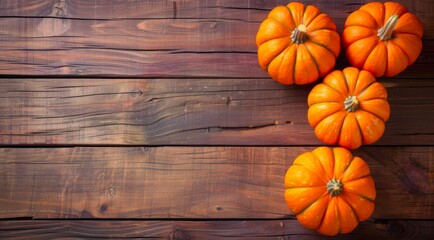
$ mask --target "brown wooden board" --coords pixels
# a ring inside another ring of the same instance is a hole
[[[59,1],[27,1],[5,0],[0,7],[0,48],[3,52],[0,56],[0,74],[6,75],[87,76],[134,77],[202,77],[235,78],[269,78],[267,74],[261,70],[257,61],[255,38],[260,23],[274,6],[285,4],[286,1],[136,1],[126,3],[117,1]],[[433,39],[434,27],[431,20],[434,15],[425,8],[431,4],[426,1],[401,1],[420,18],[424,25],[425,30],[423,50],[416,63],[395,78],[430,78],[434,77],[429,68],[433,63],[434,46]],[[340,31],[349,12],[358,9],[362,3],[350,4],[345,0],[317,4],[334,19]],[[343,53],[338,60],[336,68],[342,68],[348,65]]]
[[[1,79],[0,84],[0,144],[61,144],[65,145],[106,144],[163,145],[321,145],[307,121],[307,96],[312,86],[284,86],[268,79],[62,79]],[[386,125],[386,132],[376,145],[432,145],[434,141],[434,127],[431,123],[434,112],[434,82],[430,80],[395,80],[381,80],[386,87],[391,108],[391,116]]]
[[[274,82],[258,65],[255,40],[259,24],[275,6],[288,4],[288,0],[205,0],[0,0],[0,239],[154,238],[161,239],[431,239],[434,234],[433,189],[434,170],[433,159],[434,128],[432,123],[434,114],[434,14],[432,0],[400,0],[408,9],[419,17],[424,27],[422,52],[414,64],[395,77],[378,79],[387,89],[392,112],[383,137],[372,146],[365,146],[352,152],[368,161],[377,191],[376,208],[371,218],[349,234],[328,238],[302,227],[288,208],[283,198],[285,172],[297,155],[323,144],[317,139],[307,121],[307,96],[312,86],[284,86]],[[303,3],[314,4],[332,17],[340,34],[347,16],[369,0],[309,1]],[[335,67],[341,69],[349,65],[342,50]]]
[[[2,50],[0,57],[0,75],[8,75],[31,76],[35,75],[46,76],[99,77],[117,77],[172,78],[254,78],[271,79],[259,66],[256,52],[181,52],[160,50],[154,51],[102,49],[79,48],[72,50],[64,49],[38,50]],[[432,78],[433,74],[430,68],[433,64],[433,42],[424,41],[425,48],[432,47],[422,52],[416,63],[409,67],[403,72],[395,77],[395,79],[424,78]],[[349,66],[342,55],[337,60],[336,69],[342,69]]]
[[[434,221],[408,220],[387,220],[363,222],[350,234],[336,236],[332,238],[320,235],[313,230],[306,229],[293,219],[284,219],[280,220],[221,220],[199,221],[165,221],[157,220],[125,221],[119,220],[113,221],[99,220],[101,221],[69,220],[56,221],[51,220],[0,221],[0,239],[28,239],[30,235],[32,239],[99,238],[162,238],[171,240],[180,239],[295,239],[303,240],[324,239],[381,239],[388,240],[429,239],[433,233]]]
[[[285,172],[299,154],[314,149],[309,147],[159,147],[152,148],[134,147],[76,147],[72,148],[0,148],[0,214],[1,218],[14,218],[29,217],[37,219],[52,218],[98,218],[209,219],[249,219],[253,218],[270,219],[293,217],[283,198]],[[366,147],[354,152],[368,162],[377,190],[376,207],[372,217],[376,219],[432,219],[434,215],[433,210],[433,192],[432,183],[434,176],[433,147]]]
[[[82,0],[54,0],[50,1],[40,0],[34,0],[30,1],[22,0],[3,0],[0,9],[0,16],[15,17],[36,17],[38,18],[49,17],[72,19],[108,20],[113,19],[119,20],[126,19],[168,19],[172,20],[181,19],[225,19],[259,23],[265,18],[270,10],[277,6],[287,4],[291,1],[285,0],[266,1],[256,0],[237,1],[227,0],[160,0],[156,1],[136,0],[130,0],[126,2],[117,0],[92,1]],[[318,7],[321,11],[331,16],[340,30],[341,30],[348,14],[360,8],[360,6],[370,1],[366,0],[352,1],[339,0],[331,1],[301,1],[307,4],[313,4]],[[418,16],[422,22],[426,32],[425,36],[431,39],[434,37],[433,32],[434,25],[432,21],[434,14],[431,8],[433,3],[429,0],[421,0],[417,1],[407,0],[401,0],[397,2],[401,2],[407,9]]]

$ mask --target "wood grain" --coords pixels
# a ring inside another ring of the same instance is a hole
[[[257,61],[255,37],[260,23],[272,8],[285,2],[254,1],[133,1],[126,4],[116,1],[93,2],[83,1],[19,1],[5,0],[0,8],[0,47],[2,51],[0,58],[0,74],[30,76],[34,75],[59,76],[164,77],[270,78],[267,74],[261,70]],[[434,63],[434,27],[431,20],[434,15],[425,9],[430,1],[401,1],[420,17],[424,24],[425,30],[423,50],[416,63],[395,78],[430,78],[434,77],[429,69]],[[361,3],[349,4],[344,1],[333,1],[326,4],[317,3],[336,20],[336,24],[341,28],[348,13],[359,8]],[[342,68],[348,65],[342,53],[335,68]]]
[[[124,0],[0,0],[0,239],[156,238],[183,239],[329,239],[301,226],[287,207],[283,198],[283,176],[295,157],[320,145],[306,119],[306,98],[312,86],[283,86],[273,81],[257,64],[255,37],[260,23],[275,6],[288,4],[287,0],[264,1],[260,0]],[[434,128],[432,124],[434,97],[434,14],[432,0],[399,0],[422,20],[424,28],[422,53],[414,64],[396,77],[379,79],[387,89],[392,113],[384,135],[374,146],[366,146],[352,152],[368,161],[377,190],[376,208],[372,217],[358,226],[351,234],[337,236],[332,239],[431,239],[434,234],[433,189],[434,169]],[[309,1],[303,3],[314,4],[333,18],[340,33],[347,15],[369,1]],[[349,65],[342,51],[335,68],[341,69]]]
[[[222,52],[211,50],[207,52],[185,52],[173,50],[126,50],[87,48],[80,46],[76,49],[67,49],[33,50],[22,49],[14,50],[3,50],[0,56],[0,75],[32,76],[36,75],[43,76],[92,77],[109,77],[176,78],[243,78],[272,79],[259,67],[256,52]],[[424,49],[416,63],[408,67],[405,71],[394,77],[394,79],[425,78],[433,78],[433,72],[428,70],[433,66],[434,52],[434,41],[423,41]],[[342,53],[337,61],[335,68],[342,69],[349,66]]]
[[[321,145],[307,121],[307,96],[312,86],[284,86],[267,79],[62,79],[3,79],[0,83],[0,143],[4,145],[10,144],[65,145],[105,144],[162,145]],[[376,145],[432,145],[434,141],[434,128],[429,117],[434,114],[432,106],[434,102],[434,82],[430,80],[414,80],[409,81],[397,80],[382,81],[388,91],[392,115],[386,126],[386,132]]]
[[[241,20],[258,23],[264,19],[270,10],[277,6],[289,4],[287,0],[266,1],[254,0],[239,1],[225,0],[209,0],[205,1],[197,0],[161,0],[157,1],[135,0],[129,0],[126,5],[125,2],[116,0],[94,1],[80,0],[62,0],[54,0],[50,1],[38,0],[3,0],[0,9],[0,16],[15,17],[43,17],[53,15],[54,10],[57,14],[55,16],[66,18],[89,19],[93,20],[98,19],[106,20],[111,19],[175,19],[224,19]],[[360,6],[368,2],[367,0],[354,1],[350,2],[343,0],[337,0],[328,2],[316,1],[302,1],[307,4],[313,4],[332,17],[339,29],[341,29],[348,14],[360,8]],[[407,0],[399,0],[407,9],[418,16],[421,20],[427,32],[426,36],[432,39],[434,25],[432,21],[434,14],[431,8],[432,5],[430,0],[421,0],[417,1]]]
[[[293,217],[283,198],[283,180],[285,172],[297,155],[314,148],[306,147],[163,147],[148,148],[134,147],[109,148],[102,147],[76,147],[72,148],[0,148],[0,193],[0,218],[13,218],[28,217],[37,219],[52,218],[99,218],[208,219],[247,219],[252,218],[271,219]],[[376,219],[433,219],[433,193],[432,183],[434,175],[433,147],[366,147],[356,151],[354,155],[362,157],[368,162],[377,190],[376,208],[372,216]]]
[[[351,233],[344,235],[339,235],[332,238],[322,236],[314,231],[302,227],[296,220],[290,219],[280,220],[222,220],[200,221],[151,221],[147,220],[135,221],[124,221],[120,220],[112,221],[83,221],[65,220],[61,221],[45,220],[0,221],[0,238],[5,239],[26,239],[30,236],[34,239],[83,238],[163,238],[172,240],[181,239],[291,239],[295,237],[300,240],[315,239],[388,239],[395,240],[428,239],[433,235],[434,222],[417,220],[388,220],[363,222]]]

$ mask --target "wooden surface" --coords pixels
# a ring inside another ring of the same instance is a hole
[[[260,23],[272,8],[288,1],[170,0],[89,1],[85,0],[0,0],[0,239],[104,238],[233,239],[328,239],[300,225],[285,204],[283,197],[283,175],[297,155],[321,145],[307,122],[307,95],[314,84],[306,86],[283,86],[270,79],[257,63],[255,36]],[[371,218],[349,235],[339,235],[335,239],[430,239],[434,234],[433,186],[434,168],[434,12],[432,0],[413,1],[401,0],[403,4],[420,18],[424,27],[423,50],[415,63],[396,77],[378,79],[387,89],[392,112],[383,137],[372,146],[365,146],[353,152],[368,161],[377,189],[376,208]],[[346,16],[367,1],[337,1],[310,1],[332,17],[341,32]],[[335,67],[340,69],[348,65],[342,52]]]
[[[0,82],[0,116],[0,144],[56,144],[63,145],[84,144],[183,145],[321,145],[307,121],[307,96],[311,87],[284,86],[267,79],[63,79],[13,79],[7,78]],[[383,83],[387,89],[391,106],[391,116],[384,135],[376,145],[429,145],[433,143],[433,127],[429,127],[433,119],[425,116],[434,116],[434,85],[432,79],[415,79],[410,81],[385,79]]]
[[[135,147],[73,147],[69,148],[3,148],[0,154],[7,157],[4,163],[0,192],[7,192],[0,199],[1,204],[0,215],[9,218],[18,218],[29,217],[37,219],[50,218],[192,218],[244,218],[266,219],[294,217],[287,209],[283,196],[283,176],[297,155],[313,149],[308,147]],[[380,219],[433,219],[434,214],[431,210],[432,190],[430,173],[434,172],[433,147],[366,147],[353,153],[368,161],[377,189],[376,209],[372,217]]]
[[[405,239],[430,239],[434,225],[432,222],[424,221],[393,220],[371,221],[363,222],[352,233],[345,235],[341,235],[331,238],[320,236],[313,230],[302,228],[296,220],[290,219],[280,220],[236,220],[218,221],[214,220],[206,221],[187,221],[165,220],[147,221],[103,220],[95,221],[85,220],[81,221],[67,220],[60,221],[50,220],[33,221],[29,220],[13,221],[0,221],[0,233],[2,230],[2,239],[29,239],[23,236],[30,236],[34,238],[53,239],[63,239],[67,238],[80,239],[106,239],[110,238],[119,239],[129,238],[136,239],[150,238],[163,239],[247,239],[306,239],[310,240],[327,239],[382,239],[386,240]]]

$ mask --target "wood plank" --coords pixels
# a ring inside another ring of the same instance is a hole
[[[73,145],[97,144],[168,145],[321,145],[307,121],[307,96],[312,86],[284,86],[267,79],[66,79],[62,81],[58,79],[1,79],[0,84],[0,144],[34,144],[41,145],[50,144]],[[434,82],[430,80],[410,80],[406,81],[393,79],[381,82],[387,87],[392,112],[391,117],[386,126],[386,132],[376,145],[432,145],[434,141],[434,128],[431,122],[434,114],[432,106],[434,102]]]
[[[300,240],[315,239],[332,239],[301,226],[296,220],[286,219],[282,220],[245,220],[177,221],[118,221],[103,221],[88,221],[66,220],[62,221],[48,220],[36,220],[0,221],[0,238],[5,239],[28,239],[31,235],[31,239],[85,238],[164,238],[172,240],[179,239],[282,239],[291,239],[295,237]],[[333,239],[389,239],[393,240],[406,239],[428,239],[433,235],[434,221],[406,220],[384,220],[365,222],[361,223],[353,232],[343,235],[336,235]]]
[[[13,1],[7,0],[0,10],[0,37],[0,47],[2,51],[0,58],[0,74],[29,76],[34,75],[146,77],[216,77],[237,78],[241,77],[260,78],[269,78],[268,74],[261,70],[257,62],[255,36],[260,23],[276,3],[257,1],[239,1],[235,4],[230,1],[159,1],[137,1],[119,6],[120,2],[114,1],[112,6],[106,2],[67,1],[65,10],[59,10],[59,3],[43,1]],[[429,3],[421,0],[416,3],[403,1],[412,9],[423,18],[425,29],[424,48],[416,63],[396,78],[434,78],[432,72],[428,71],[434,64],[434,28],[431,23],[434,13],[428,13],[425,6]],[[349,4],[342,1],[335,1],[319,6],[331,10],[330,15],[336,15],[338,25],[343,25],[344,17],[351,11],[358,8],[360,4]],[[344,58],[342,53],[336,68],[342,68],[348,65]],[[150,11],[140,11],[145,8]],[[172,14],[177,16],[174,20]]]
[[[289,2],[285,0],[268,1],[250,0],[243,1],[221,0],[209,0],[205,1],[197,0],[161,0],[157,1],[135,0],[130,0],[127,5],[123,1],[113,0],[98,1],[76,0],[58,0],[49,1],[38,0],[3,0],[0,9],[0,16],[15,17],[40,17],[53,16],[61,18],[82,19],[172,19],[210,19],[208,18],[243,20],[251,22],[259,22],[264,19],[270,10],[279,5],[285,5]],[[308,4],[314,4],[324,12],[331,16],[335,22],[339,30],[341,30],[344,22],[349,13],[356,10],[369,1],[365,0],[354,1],[336,0],[331,2],[305,1]],[[407,9],[418,16],[422,22],[427,33],[425,36],[431,39],[434,37],[434,25],[432,21],[434,14],[431,8],[431,0],[425,0],[414,1],[410,0],[399,0]]]
[[[199,53],[228,52],[252,53],[256,52],[255,37],[258,27],[257,23],[220,19],[179,19],[175,20],[169,19],[124,19],[98,20],[68,19],[66,23],[48,27],[39,18],[0,18],[0,32],[4,41],[0,42],[1,50],[22,51],[26,50],[33,51],[66,50],[72,51],[87,50],[115,50],[122,52],[121,50],[148,51],[167,51],[173,55],[188,52]],[[10,26],[26,26],[26,28],[20,27],[13,28]],[[59,19],[48,19],[54,21]]]
[[[5,40],[0,43],[3,50],[14,50],[21,49],[36,50],[67,49],[71,50],[78,49],[104,49],[147,50],[171,50],[175,53],[180,51],[201,52],[217,52],[221,51],[232,52],[256,52],[255,36],[262,18],[255,22],[248,19],[203,18],[160,19],[145,18],[123,19],[77,19],[22,17],[0,17],[0,32]],[[434,38],[424,37],[425,42],[430,45]],[[426,34],[434,33],[434,29],[425,29]]]
[[[4,148],[0,149],[0,201],[0,218],[12,218],[29,217],[37,219],[50,218],[114,218],[183,219],[187,218],[214,219],[249,219],[253,218],[276,219],[293,217],[283,198],[283,180],[285,172],[296,156],[314,148],[304,147],[161,147],[150,148],[134,147],[121,148],[90,147],[76,147],[72,148]],[[433,147],[366,147],[356,151],[354,155],[364,158],[369,165],[377,188],[376,207],[372,217],[376,219],[434,219],[432,182],[434,177]]]
[[[172,50],[165,50],[161,51],[109,49],[79,47],[75,49],[28,50],[24,48],[17,50],[2,50],[0,57],[0,75],[32,76],[36,75],[45,76],[92,77],[131,77],[154,78],[238,78],[259,78],[271,80],[268,74],[259,67],[256,52],[218,51],[211,50],[207,52],[195,52]],[[433,78],[433,72],[429,70],[434,66],[434,41],[423,41],[424,49],[416,62],[393,79]],[[335,69],[342,69],[349,66],[342,52],[337,61]]]

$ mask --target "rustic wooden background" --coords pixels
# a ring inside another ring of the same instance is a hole
[[[312,86],[283,86],[271,80],[260,68],[257,62],[255,36],[260,23],[274,6],[285,5],[287,1],[239,0],[0,0],[0,238],[150,238],[189,239],[324,239],[314,231],[303,228],[288,209],[283,198],[283,176],[295,157],[320,145],[306,119],[307,96]],[[430,239],[434,234],[433,182],[434,174],[434,5],[432,0],[401,0],[403,4],[420,18],[424,25],[423,50],[416,63],[396,77],[378,79],[388,89],[391,113],[384,136],[376,144],[358,149],[353,154],[363,157],[370,165],[377,189],[376,209],[371,219],[362,223],[351,234],[338,236],[332,239]],[[347,15],[368,1],[312,1],[304,2],[314,4],[334,19],[340,32]],[[342,53],[336,68],[341,69],[348,65]]]

